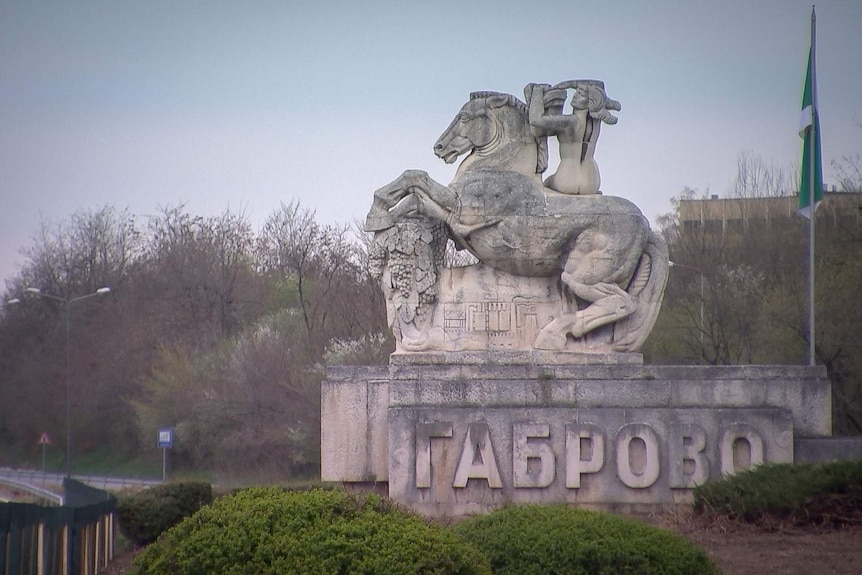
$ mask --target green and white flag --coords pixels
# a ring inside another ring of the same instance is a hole
[[[810,48],[802,104],[799,132],[800,137],[803,138],[803,149],[799,195],[799,210],[803,216],[810,219],[812,211],[812,203],[811,198],[813,193],[815,211],[823,197],[823,187],[820,136],[820,131],[817,102],[815,71],[815,53],[814,38],[812,34],[812,44]]]

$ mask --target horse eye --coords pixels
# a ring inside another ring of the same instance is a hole
[[[462,123],[466,123],[470,119],[468,115],[466,114],[460,114],[460,120]]]

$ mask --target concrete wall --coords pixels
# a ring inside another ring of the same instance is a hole
[[[330,370],[321,390],[321,476],[324,481],[349,482],[376,482],[388,480],[388,413],[389,397],[388,368],[376,367],[349,367]]]

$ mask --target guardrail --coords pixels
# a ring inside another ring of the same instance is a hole
[[[0,484],[11,488],[18,491],[23,491],[40,499],[56,505],[63,505],[64,497],[54,492],[28,483],[5,477],[0,476]]]
[[[66,506],[58,507],[48,507],[25,503],[0,503],[0,571],[7,575],[95,575],[104,569],[113,557],[115,526],[114,522],[115,498],[104,491],[95,489],[77,481],[69,479],[64,482]]]
[[[94,475],[75,475],[74,479],[96,488],[107,490],[121,490],[125,488],[144,487],[149,487],[161,484],[162,480]],[[62,485],[65,475],[58,473],[43,473],[37,470],[30,469],[0,468],[0,478],[15,480],[27,484],[44,488],[48,485]]]

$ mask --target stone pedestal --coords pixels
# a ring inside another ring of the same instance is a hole
[[[588,507],[649,510],[691,501],[693,487],[762,462],[794,462],[794,440],[831,436],[831,392],[824,368],[788,366],[644,366],[638,354],[590,354],[535,352],[484,354],[445,352],[440,353],[393,355],[389,367],[331,367],[322,389],[322,480],[359,484],[388,482],[389,494],[395,500],[428,516],[453,516],[487,511],[508,503],[573,503]]]
[[[439,293],[429,320],[430,325],[439,326],[431,329],[427,337],[428,349],[437,349],[449,354],[486,351],[501,357],[506,352],[533,353],[534,345],[541,329],[566,313],[577,311],[579,303],[563,296],[557,276],[541,277],[518,276],[506,273],[480,263],[464,267],[440,269]],[[595,329],[577,339],[570,338],[566,341],[564,354],[570,358],[609,351],[614,337],[614,325],[606,325]],[[604,353],[605,358],[612,364],[618,361],[611,358],[616,353]],[[636,352],[622,355],[641,357]],[[482,359],[483,363],[494,363],[489,359]]]
[[[449,352],[486,350],[497,351],[531,350],[541,329],[566,312],[577,309],[577,303],[565,300],[558,286],[559,279],[555,277],[528,277],[509,274],[481,264],[471,266],[441,269],[438,300],[431,322],[434,326],[440,326],[438,348]],[[570,339],[566,345],[573,350],[582,351],[606,347],[613,334],[613,328],[609,326],[576,341]]]

